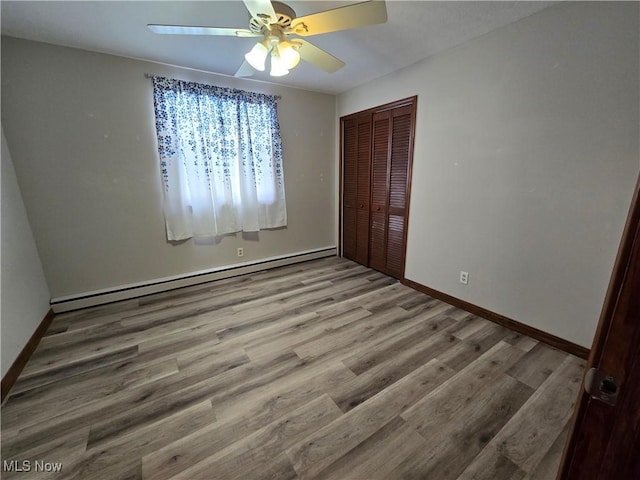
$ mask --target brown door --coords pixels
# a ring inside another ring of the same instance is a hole
[[[413,148],[416,96],[342,118],[342,150],[343,172],[342,187],[342,252],[345,257],[381,271],[402,280],[404,269],[412,153]]]
[[[389,190],[389,197],[387,223],[387,240],[386,273],[397,278],[403,278],[404,270],[405,249],[408,207],[408,194],[412,152],[413,120],[413,106],[405,106],[392,110],[390,157]]]
[[[373,144],[372,159],[369,265],[396,278],[402,278],[404,270],[405,236],[410,167],[412,143],[413,105],[407,105],[373,114]]]
[[[558,478],[562,480],[623,480],[640,479],[640,191],[640,182],[639,178],[598,327],[587,367],[602,376],[602,380],[589,383],[591,393],[602,391],[608,396],[602,401],[581,390],[573,421],[572,431],[565,450]]]
[[[380,271],[386,272],[387,245],[388,189],[390,154],[390,138],[391,110],[373,114],[373,143],[371,177],[371,200],[369,250],[369,266]]]
[[[343,121],[343,157],[344,167],[343,190],[343,255],[347,258],[366,265],[368,261],[369,235],[370,160],[371,140],[371,115],[361,115]]]

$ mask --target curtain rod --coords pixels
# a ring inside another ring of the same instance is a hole
[[[280,95],[277,95],[265,93],[260,93],[260,94],[274,97],[279,100],[282,98]],[[159,76],[146,72],[144,74],[145,79],[146,78],[152,78],[155,76]],[[233,87],[218,87],[220,88],[224,88],[233,90],[237,90],[237,88]],[[188,80],[183,80],[186,81]],[[262,82],[265,83],[267,82]]]

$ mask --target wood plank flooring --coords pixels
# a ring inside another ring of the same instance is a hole
[[[333,257],[57,316],[2,407],[2,478],[111,479],[431,479],[554,480],[584,367],[584,361],[420,293],[384,275],[344,259]],[[58,462],[62,464],[59,472],[37,471]]]

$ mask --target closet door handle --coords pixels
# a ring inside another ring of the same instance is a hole
[[[381,209],[380,205],[379,207],[378,205],[376,208],[377,211],[380,211]]]
[[[360,207],[361,209],[364,208],[364,204],[360,204]]]

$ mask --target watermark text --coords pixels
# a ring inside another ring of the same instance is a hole
[[[52,473],[61,471],[63,466],[62,462],[52,462],[41,460],[3,460],[2,470],[6,472],[47,472]]]

